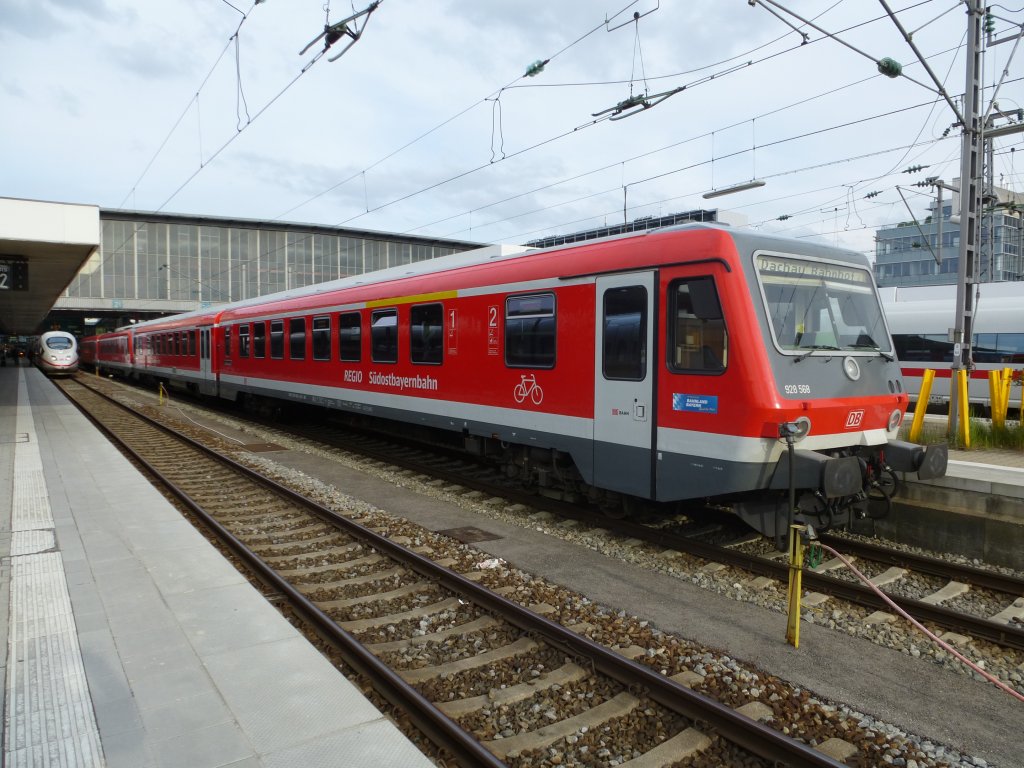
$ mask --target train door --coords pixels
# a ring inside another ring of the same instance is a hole
[[[655,271],[597,277],[596,285],[596,319],[594,433],[594,485],[648,499],[654,495],[654,477],[652,455],[655,431],[654,362],[657,358],[654,347],[657,291]]]
[[[212,371],[212,357],[211,328],[208,327],[199,329],[200,338],[199,353],[200,351],[199,359],[200,391],[204,394],[216,394],[216,386]]]

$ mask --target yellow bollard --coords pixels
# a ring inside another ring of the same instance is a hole
[[[994,427],[1002,427],[1004,422],[1004,412],[1001,406],[1002,384],[1002,379],[1001,372],[993,370],[989,372],[990,405],[992,425]]]
[[[788,618],[786,640],[797,649],[799,645],[799,632],[802,586],[803,547],[800,534],[807,530],[805,525],[790,525],[789,552]]]
[[[923,378],[915,407],[913,419],[909,436],[911,442],[919,442],[931,389],[935,376],[935,371],[931,369],[925,369]]]
[[[970,448],[970,406],[968,398],[968,372],[965,368],[957,371],[957,379],[956,384],[958,388],[960,408],[960,438],[964,448]]]
[[[165,402],[165,398],[167,398],[167,393],[163,384],[164,383],[160,383],[158,388],[159,402],[159,406],[164,406]]]
[[[1001,412],[1001,423],[1005,424],[1005,420],[1008,415],[1012,378],[1012,369],[1008,368],[1002,369],[1001,390],[1000,406]]]

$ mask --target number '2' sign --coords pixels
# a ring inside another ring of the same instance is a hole
[[[28,276],[27,261],[20,259],[8,259],[0,258],[0,291],[7,290],[27,290],[28,286]]]

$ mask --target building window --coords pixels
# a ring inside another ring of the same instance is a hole
[[[505,316],[505,363],[511,367],[553,368],[555,364],[556,332],[555,295],[550,293],[508,297],[506,301]]]
[[[432,304],[412,306],[410,310],[410,355],[412,363],[429,364],[439,364],[443,363],[444,319],[443,304]]]

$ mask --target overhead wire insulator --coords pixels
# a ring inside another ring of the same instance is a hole
[[[529,77],[533,77],[541,73],[544,69],[549,60],[536,60],[527,67],[524,76]]]
[[[919,164],[910,166],[902,171],[904,173],[911,174],[919,172],[925,168],[930,167],[926,165],[921,165]]]
[[[882,191],[873,191],[871,192],[870,192],[865,195],[865,199],[871,199],[880,195]]]
[[[984,17],[984,21],[983,25],[984,31],[988,34],[992,34],[995,30],[995,20],[991,12],[986,12]]]
[[[779,221],[783,221],[787,220],[791,218],[791,216],[787,214],[783,214],[785,215],[781,215],[776,219]]]
[[[885,57],[877,62],[877,68],[880,73],[890,78],[894,78],[899,77],[902,73],[902,65],[897,61],[889,57]]]

